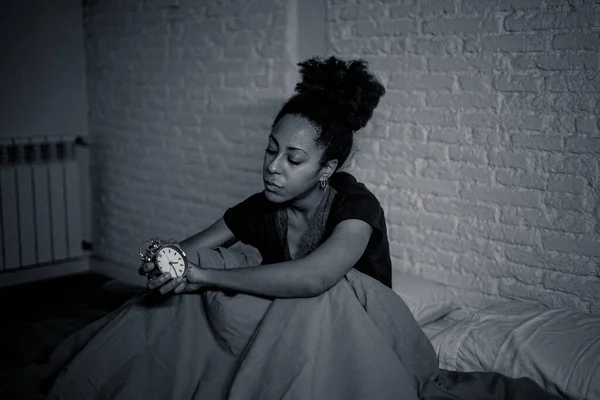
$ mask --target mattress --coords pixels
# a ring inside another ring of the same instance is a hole
[[[600,400],[600,316],[571,310],[548,308],[537,304],[515,301],[492,305],[471,313],[452,311],[442,318],[425,325],[423,329],[431,341],[439,357],[440,368],[458,371],[485,371],[498,372],[510,377],[530,377],[547,390],[555,394],[576,399]]]

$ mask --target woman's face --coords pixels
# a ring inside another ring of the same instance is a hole
[[[278,203],[299,200],[308,197],[318,189],[319,181],[325,174],[330,172],[327,166],[322,168],[320,161],[324,150],[316,145],[317,132],[307,119],[294,115],[286,115],[279,120],[272,130],[265,153],[263,168],[263,176],[265,188],[265,195],[269,201]]]

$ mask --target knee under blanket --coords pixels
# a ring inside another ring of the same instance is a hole
[[[337,285],[317,297],[298,299],[270,299],[218,291],[163,297],[151,291],[134,298],[112,313],[72,335],[57,347],[46,364],[31,366],[10,377],[13,389],[19,388],[18,398],[44,397],[50,399],[290,399],[407,399],[555,399],[527,379],[510,379],[497,374],[483,373],[461,373],[439,370],[434,349],[400,296],[379,282],[352,269]],[[211,268],[233,268],[248,267],[249,263],[243,254],[224,249],[198,252],[200,265]]]

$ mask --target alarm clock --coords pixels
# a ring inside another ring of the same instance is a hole
[[[146,252],[142,252],[140,245],[140,256],[142,261],[146,263],[154,263],[154,270],[150,271],[150,275],[159,275],[169,272],[173,278],[186,276],[188,269],[188,260],[186,254],[178,243],[174,241],[165,242],[159,239],[149,239]]]

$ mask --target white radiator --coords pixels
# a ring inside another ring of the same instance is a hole
[[[0,139],[0,272],[10,272],[22,269],[37,268],[70,260],[83,255],[81,184],[80,169],[77,157],[77,140],[73,138],[46,137],[42,138],[12,139]]]

